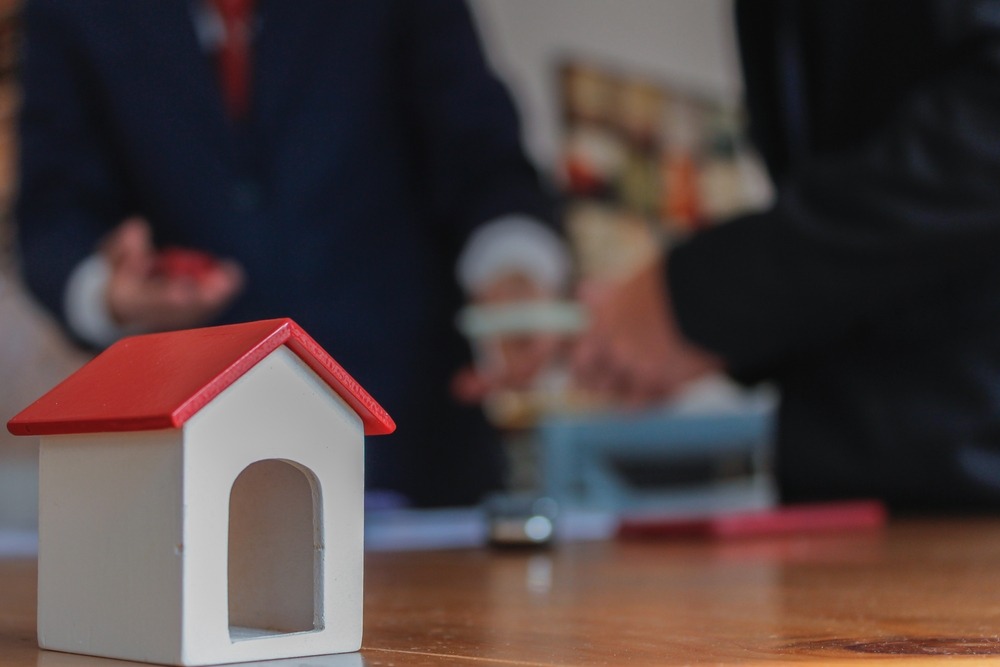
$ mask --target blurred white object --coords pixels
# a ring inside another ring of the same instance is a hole
[[[581,331],[586,324],[586,314],[579,304],[569,301],[551,301],[550,300],[492,305],[469,306],[460,311],[458,318],[458,326],[461,332],[470,339],[479,339],[497,336],[542,333],[573,334]]]

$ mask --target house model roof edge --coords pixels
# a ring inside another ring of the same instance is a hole
[[[380,435],[392,433],[397,428],[391,417],[358,382],[343,369],[324,349],[290,318],[281,318],[275,323],[281,323],[271,335],[264,339],[182,405],[173,413],[171,426],[178,428],[210,402],[224,390],[281,345],[285,345],[315,372],[362,418],[366,435]]]
[[[397,428],[392,418],[356,380],[349,374],[313,339],[289,317],[255,323],[259,325],[273,324],[273,329],[222,370],[209,379],[171,411],[120,418],[106,416],[98,419],[83,420],[73,417],[63,419],[47,414],[45,418],[36,418],[34,409],[60,388],[60,384],[19,413],[7,423],[8,430],[15,435],[50,435],[79,433],[136,431],[179,428],[243,375],[275,350],[283,345],[289,348],[360,416],[366,435],[379,435],[392,433]]]

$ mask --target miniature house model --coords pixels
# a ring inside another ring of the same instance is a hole
[[[40,459],[38,637],[41,648],[157,663],[198,665],[355,651],[360,648],[362,628],[363,524],[363,437],[394,431],[393,419],[293,321],[284,319],[133,337],[118,342],[14,418],[7,426],[13,434],[41,436]]]

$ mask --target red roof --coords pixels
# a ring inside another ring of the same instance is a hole
[[[232,325],[135,336],[117,342],[9,421],[7,430],[16,435],[43,435],[150,430],[178,428],[234,382],[281,345],[286,345],[361,416],[366,435],[388,434],[395,430],[395,423],[389,415],[350,375],[292,320],[286,318]]]

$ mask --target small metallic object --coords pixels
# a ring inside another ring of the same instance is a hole
[[[552,498],[527,495],[498,494],[486,500],[485,507],[488,525],[488,540],[490,545],[498,547],[523,547],[546,546],[552,543],[555,533],[555,522],[558,511],[558,504]]]

